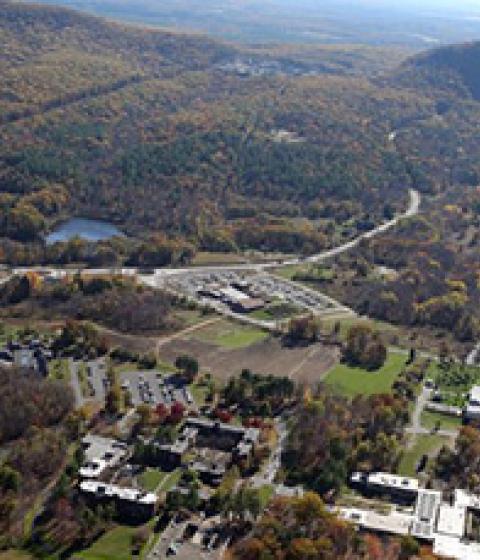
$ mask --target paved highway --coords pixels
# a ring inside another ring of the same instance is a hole
[[[357,246],[364,239],[370,239],[393,228],[403,219],[418,214],[421,202],[420,192],[410,188],[409,195],[410,199],[407,209],[403,213],[365,233],[358,236],[352,240],[332,249],[324,251],[306,258],[301,257],[270,263],[213,266],[201,267],[169,268],[155,269],[154,275],[166,276],[185,273],[190,271],[201,272],[209,272],[233,270],[255,270],[259,271],[301,264],[305,262],[320,262],[346,252]],[[68,274],[79,272],[90,275],[115,274],[129,276],[139,275],[138,269],[125,267],[121,268],[75,269],[64,269],[52,267],[18,267],[11,270],[12,274],[23,274],[29,271],[45,272],[60,278]]]

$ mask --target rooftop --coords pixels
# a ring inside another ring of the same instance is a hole
[[[80,489],[84,492],[108,497],[117,498],[121,500],[147,505],[154,505],[157,501],[157,494],[144,492],[131,488],[126,488],[111,484],[107,484],[91,480],[85,480],[80,483]]]
[[[452,536],[459,538],[463,537],[465,532],[466,516],[466,508],[458,506],[451,506],[448,504],[442,504],[439,509],[439,514],[437,526],[437,532],[443,535]]]
[[[79,470],[79,475],[83,478],[95,478],[99,476],[107,467],[106,461],[99,459],[94,460],[85,462],[83,466]]]
[[[382,514],[369,510],[362,510],[354,508],[341,508],[339,511],[340,516],[344,519],[352,522],[366,529],[400,535],[408,535],[412,522],[412,516],[404,513],[393,511],[388,514]]]
[[[398,535],[404,535],[409,534],[421,540],[432,542],[434,554],[460,560],[480,560],[480,542],[468,541],[466,537],[469,521],[469,511],[475,510],[480,512],[480,497],[460,489],[455,490],[453,504],[442,501],[442,493],[438,491],[419,488],[417,492],[417,498],[414,511],[410,513],[394,511],[385,515],[377,513],[369,509],[347,508],[340,508],[339,514],[343,518],[359,526],[368,530]],[[383,473],[376,473],[367,477],[364,473],[353,473],[351,482],[363,482],[371,478],[381,484],[394,487],[403,478]],[[417,479],[408,479],[410,488],[418,487],[418,480],[416,486],[413,482]]]
[[[418,491],[419,487],[419,483],[417,479],[413,478],[404,477],[382,472],[373,473],[368,476],[367,480],[369,484],[381,486],[388,488],[404,489],[407,490]]]
[[[480,405],[480,386],[476,385],[471,388],[469,395],[469,401],[470,399],[472,405]]]
[[[441,535],[437,535],[433,545],[433,553],[440,556],[462,560],[480,560],[480,543],[464,542],[455,537]]]
[[[82,440],[82,444],[84,448],[85,457],[85,461],[80,470],[80,476],[93,478],[98,476],[107,468],[115,466],[128,454],[128,448],[126,444],[111,438],[106,438],[92,434],[87,434]]]

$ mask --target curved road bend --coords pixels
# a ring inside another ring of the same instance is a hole
[[[170,268],[155,269],[155,274],[165,276],[190,272],[207,272],[235,270],[255,270],[259,271],[310,262],[318,262],[338,255],[348,251],[355,247],[364,239],[370,239],[393,228],[403,219],[418,214],[421,202],[421,194],[417,191],[410,188],[409,193],[410,199],[408,207],[403,213],[365,233],[337,247],[319,253],[306,258],[296,257],[298,258],[272,263],[248,264],[198,267]],[[78,269],[64,269],[52,267],[42,267],[19,267],[10,269],[12,274],[23,274],[30,271],[46,272],[58,277],[79,272],[92,275],[115,274],[130,276],[138,274],[138,269],[125,267],[116,269],[108,268],[90,269],[86,268]]]

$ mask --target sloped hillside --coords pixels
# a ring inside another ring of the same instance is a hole
[[[0,33],[3,57],[0,66],[0,230],[6,260],[23,262],[68,258],[43,252],[41,236],[55,221],[74,214],[110,219],[138,238],[149,238],[154,231],[175,240],[186,239],[196,248],[212,250],[262,249],[267,251],[310,252],[338,242],[388,215],[405,203],[410,174],[388,137],[393,119],[428,110],[413,94],[378,88],[353,69],[356,58],[364,68],[375,51],[354,49],[347,56],[338,49],[258,51],[218,43],[204,37],[123,26],[62,9],[1,2]],[[155,262],[165,262],[156,251],[148,251]]]
[[[425,52],[408,59],[397,68],[392,74],[394,83],[403,87],[415,88],[426,93],[448,97],[454,96],[466,99],[480,100],[480,43],[473,43],[447,46]]]

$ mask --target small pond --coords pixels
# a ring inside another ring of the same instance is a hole
[[[62,223],[49,234],[46,237],[46,243],[51,244],[58,242],[65,242],[75,237],[80,237],[88,241],[101,241],[116,236],[123,236],[123,233],[114,225],[108,222],[83,218],[72,218],[67,221]]]

